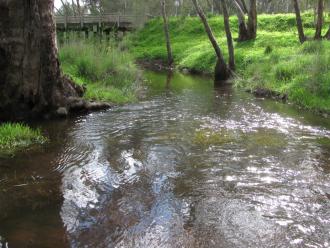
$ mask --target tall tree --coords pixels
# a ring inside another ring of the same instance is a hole
[[[257,1],[255,0],[250,0],[250,5],[248,11],[244,0],[233,0],[232,2],[237,11],[236,10],[239,22],[239,34],[238,41],[243,41],[252,40],[256,38],[257,34]],[[248,15],[248,20],[246,24],[245,18],[246,12]]]
[[[168,63],[169,67],[171,67],[174,61],[172,53],[172,51],[170,39],[169,29],[167,17],[166,12],[166,1],[164,0],[160,0],[161,4],[161,9],[163,20],[164,30],[166,42],[167,51],[168,59]]]
[[[53,0],[31,0],[27,1],[15,0],[10,1],[0,1],[0,111],[0,119],[18,119],[35,117],[43,115],[56,110],[61,107],[67,107],[72,99],[82,95],[83,91],[61,75],[57,53],[55,37],[55,25],[53,17]]]
[[[299,37],[300,42],[303,43],[306,41],[306,37],[304,33],[304,30],[301,17],[300,11],[300,7],[298,1],[299,0],[293,0],[294,8],[295,9],[296,21]]]
[[[248,14],[248,25],[247,23],[249,38],[251,39],[255,39],[257,34],[257,0],[250,0],[250,6]]]
[[[227,6],[225,0],[220,0],[223,13],[225,30],[226,34],[228,48],[229,58],[229,66],[232,71],[236,70],[235,69],[235,63],[234,48],[231,30],[230,31],[229,14],[227,8]]]
[[[324,0],[318,0],[317,15],[316,30],[314,38],[317,39],[322,39],[322,34],[323,20],[324,4]]]
[[[233,3],[237,11],[237,15],[239,24],[239,34],[238,41],[244,41],[249,39],[249,36],[246,23],[245,17],[245,13],[242,8],[238,1],[236,1],[234,0]]]
[[[230,76],[230,71],[225,61],[221,50],[212,31],[212,30],[208,23],[205,15],[203,11],[196,0],[192,0],[194,6],[196,11],[198,14],[204,26],[205,30],[212,45],[215,51],[217,58],[217,62],[215,70],[215,79],[218,80],[222,81],[223,80],[227,80]]]
[[[248,10],[245,0],[241,0],[240,2],[243,10],[244,10],[245,13],[248,13]]]

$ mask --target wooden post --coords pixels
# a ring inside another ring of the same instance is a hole
[[[89,31],[88,27],[85,31],[85,39],[88,39],[89,37]]]
[[[84,22],[83,15],[80,15],[80,26],[82,30],[84,26]]]
[[[67,28],[67,15],[65,12],[64,21],[64,27],[66,31]]]

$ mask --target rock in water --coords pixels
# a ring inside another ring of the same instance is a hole
[[[66,108],[65,107],[61,107],[57,109],[56,114],[60,117],[64,117],[68,116],[68,112]]]

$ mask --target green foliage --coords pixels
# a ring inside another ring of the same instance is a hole
[[[64,73],[72,77],[74,81],[80,84],[85,84],[87,91],[85,95],[85,99],[94,100],[107,101],[120,104],[122,103],[131,102],[136,100],[135,93],[138,86],[139,76],[139,72],[134,62],[134,58],[126,51],[122,51],[123,47],[119,48],[114,40],[108,41],[90,40],[80,41],[74,37],[71,41],[60,46],[59,53],[59,58],[61,62],[62,69]]]
[[[296,26],[295,15],[291,14],[283,14],[269,15],[263,14],[258,16],[258,35],[256,40],[239,43],[235,42],[235,54],[238,78],[235,83],[236,86],[251,89],[261,87],[284,94],[288,94],[289,100],[306,108],[320,111],[330,111],[330,77],[329,73],[330,59],[330,42],[326,41],[319,42],[309,41],[302,45],[299,43]],[[196,71],[212,74],[216,61],[216,56],[198,17],[187,17],[183,18],[170,18],[170,34],[175,62],[178,68],[186,68]],[[137,59],[161,59],[166,61],[167,56],[162,24],[162,19],[153,19],[140,30],[129,37],[131,51]],[[228,57],[226,37],[222,17],[218,16],[212,16],[208,20],[211,27],[225,56]],[[313,14],[309,12],[302,14],[306,35],[313,36],[315,32]],[[230,23],[234,39],[238,35],[238,22],[236,17],[230,17]],[[325,28],[328,28],[329,15],[326,19]]]
[[[43,143],[47,140],[41,133],[40,129],[32,129],[26,125],[18,123],[6,123],[0,125],[0,153],[4,154],[11,154],[16,151],[20,149],[25,148],[33,144],[39,143],[39,144]]]

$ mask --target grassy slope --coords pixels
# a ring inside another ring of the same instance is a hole
[[[110,42],[94,40],[80,41],[73,37],[71,41],[60,46],[59,53],[59,58],[61,62],[61,67],[64,73],[72,77],[76,83],[85,85],[87,89],[85,96],[85,98],[91,100],[106,101],[119,104],[135,101],[136,97],[135,92],[137,88],[139,73],[134,63],[134,59],[131,55],[124,51],[120,51],[114,42]]]
[[[301,46],[298,41],[294,15],[260,15],[258,22],[259,27],[257,40],[241,43],[235,43],[235,54],[237,66],[237,73],[240,79],[236,80],[236,85],[247,88],[252,88],[262,87],[288,95],[290,100],[306,108],[315,110],[330,111],[330,42],[309,42]],[[170,30],[174,56],[178,68],[187,68],[202,72],[212,73],[215,64],[216,58],[199,19],[195,17],[171,18],[170,23]],[[135,57],[139,59],[159,59],[166,60],[166,51],[161,19],[155,19],[147,23],[145,27],[131,36],[127,41]],[[225,55],[227,56],[227,50],[222,17],[210,17],[209,22]],[[312,36],[314,32],[312,14],[306,13],[303,17],[306,34]],[[237,37],[237,18],[233,16],[230,20],[234,37]]]
[[[26,125],[20,124],[15,124],[7,123],[0,125],[0,154],[12,154],[16,151],[29,146],[30,145],[38,143],[43,143],[47,140],[42,135],[39,129],[32,129]]]

